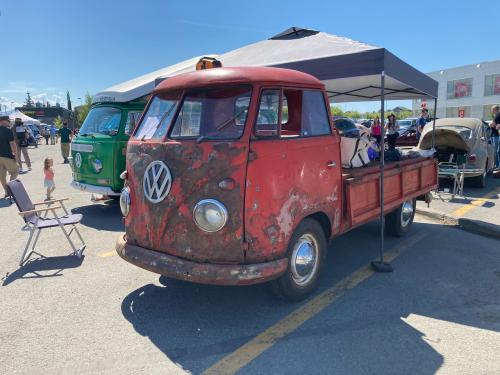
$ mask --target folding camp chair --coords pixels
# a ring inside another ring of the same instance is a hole
[[[86,246],[84,241],[76,226],[82,219],[82,214],[69,214],[63,203],[68,198],[62,199],[58,199],[36,203],[32,202],[20,180],[13,180],[8,183],[8,187],[13,198],[25,222],[30,234],[19,263],[21,267],[27,262],[33,253],[43,256],[35,251],[35,247],[39,238],[41,231],[47,228],[60,227],[71,246],[74,255],[80,258]],[[70,236],[74,231],[77,235],[82,245],[77,249],[73,241]],[[56,210],[61,209],[65,212],[63,216],[58,215]],[[69,233],[65,228],[67,225],[72,227]],[[47,206],[42,208],[35,208],[43,205]],[[54,217],[48,217],[49,213]]]
[[[443,178],[449,178],[453,179],[453,185],[452,200],[456,196],[454,195],[463,196],[464,178],[464,170],[467,159],[467,154],[457,154],[456,157],[452,154],[449,162],[440,162],[438,165],[438,177]],[[452,160],[455,159],[455,161]]]

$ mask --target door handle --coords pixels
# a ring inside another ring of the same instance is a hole
[[[336,166],[336,162],[334,161],[329,161],[327,165],[327,167],[334,167]]]

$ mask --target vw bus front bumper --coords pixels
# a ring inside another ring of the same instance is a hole
[[[286,258],[263,263],[253,264],[234,265],[224,264],[202,263],[195,262],[152,250],[133,245],[127,243],[123,235],[117,239],[116,250],[120,257],[129,262],[137,266],[156,273],[172,278],[179,279],[196,283],[219,285],[248,285],[262,283],[278,277],[286,271],[288,263]]]
[[[110,187],[104,186],[93,185],[79,182],[74,180],[72,180],[70,186],[78,190],[85,191],[85,192],[97,194],[111,196],[119,196],[121,192],[116,192],[111,189]]]

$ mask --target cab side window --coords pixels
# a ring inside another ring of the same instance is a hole
[[[279,102],[280,98],[280,89],[266,89],[262,91],[260,101],[255,130],[257,136],[274,136],[278,135],[278,123],[280,104]]]
[[[301,130],[301,136],[308,136],[327,135],[331,133],[327,109],[326,108],[324,96],[321,91],[304,90],[302,97],[302,107]]]

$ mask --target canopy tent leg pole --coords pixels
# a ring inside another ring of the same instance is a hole
[[[437,104],[437,98],[434,98],[434,108],[433,123],[432,140],[432,149],[434,149],[435,145],[435,124],[436,120]]]
[[[377,272],[393,272],[392,264],[384,262],[385,232],[384,198],[384,177],[385,163],[384,159],[385,151],[385,125],[384,127],[385,119],[384,107],[385,83],[385,72],[382,70],[381,77],[381,127],[381,135],[380,162],[380,168],[379,189],[380,195],[379,199],[380,203],[380,246],[379,253],[380,259],[377,261],[372,261],[371,264],[372,268]]]

